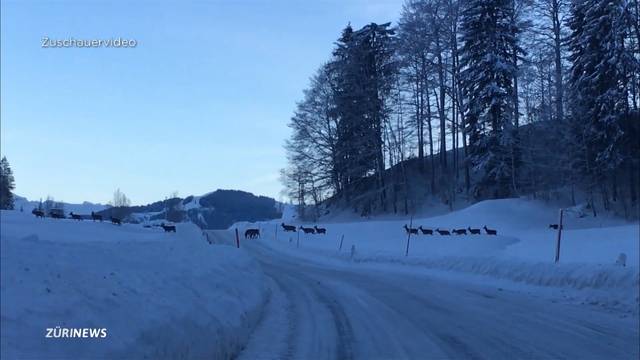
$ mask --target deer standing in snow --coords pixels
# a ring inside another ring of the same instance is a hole
[[[483,227],[485,231],[487,234],[488,235],[497,235],[497,230],[490,229],[486,227],[486,225]]]

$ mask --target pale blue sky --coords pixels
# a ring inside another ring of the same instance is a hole
[[[180,196],[200,194],[220,188],[240,189],[278,198],[281,187],[277,173],[287,162],[282,146],[289,133],[286,125],[311,75],[328,58],[334,42],[349,21],[355,28],[370,22],[397,21],[403,0],[301,1],[254,0],[109,2],[103,1],[20,1],[1,1],[1,151],[10,161],[16,177],[16,193],[34,200],[47,195],[69,202],[107,202],[118,186],[136,205],[158,200],[177,190]],[[51,38],[102,39],[117,37],[136,39],[139,45],[132,49],[114,49],[40,48],[43,35]]]

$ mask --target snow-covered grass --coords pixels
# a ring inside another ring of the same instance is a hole
[[[230,358],[244,345],[260,315],[267,296],[263,275],[255,261],[243,251],[229,246],[209,245],[198,228],[191,224],[178,224],[177,233],[165,233],[160,229],[128,224],[116,226],[106,222],[37,219],[30,214],[13,211],[1,211],[1,358],[216,358]],[[106,328],[107,338],[46,338],[46,328]]]
[[[480,202],[464,209],[435,217],[415,217],[411,227],[422,226],[429,229],[478,228],[485,226],[498,230],[498,236],[482,235],[457,235],[447,236],[411,235],[407,257],[407,236],[402,226],[410,223],[410,219],[326,223],[318,225],[327,228],[327,235],[285,233],[279,226],[276,239],[276,221],[251,225],[262,227],[264,242],[277,249],[302,257],[331,257],[358,263],[377,264],[388,263],[417,266],[423,268],[452,271],[463,274],[473,274],[525,284],[590,292],[582,298],[590,302],[601,302],[637,311],[638,307],[639,259],[640,225],[612,218],[579,217],[574,211],[565,213],[561,245],[560,264],[554,263],[557,232],[547,226],[558,222],[558,210],[539,202],[522,199],[507,199]],[[615,264],[621,252],[627,255],[627,266],[623,267]],[[339,247],[343,234],[344,238],[341,251]],[[249,224],[238,224],[241,230]]]

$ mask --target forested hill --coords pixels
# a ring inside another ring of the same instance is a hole
[[[281,216],[277,202],[272,198],[261,196],[257,196],[247,192],[235,190],[217,190],[202,196],[189,196],[185,198],[176,197],[141,206],[112,207],[99,212],[104,216],[108,217],[112,216],[124,219],[131,222],[141,222],[162,220],[176,222],[190,220],[204,229],[225,229],[235,222],[240,221],[260,221],[273,219]]]
[[[427,194],[448,206],[462,197],[468,202],[560,191],[572,201],[586,202],[590,209],[616,212],[628,217],[636,216],[640,198],[640,142],[640,40],[638,8],[628,0],[593,0],[571,1],[541,0],[407,0],[397,23],[371,23],[357,29],[347,25],[336,37],[336,42],[325,63],[320,64],[293,110],[289,125],[292,131],[286,146],[288,165],[283,171],[285,189],[303,216],[324,214],[326,205],[338,204],[363,215],[393,212],[424,200]]]
[[[271,198],[263,196],[256,196],[248,192],[233,190],[218,190],[199,198],[193,198],[190,203],[188,198],[184,200],[188,204],[199,203],[200,207],[194,207],[186,211],[191,220],[203,228],[212,229],[226,229],[232,224],[238,221],[250,221],[250,222],[274,219],[282,217],[275,200]]]

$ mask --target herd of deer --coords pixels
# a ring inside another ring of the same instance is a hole
[[[450,235],[453,233],[459,235],[467,235],[468,233],[474,235],[480,235],[482,229],[476,229],[468,227],[467,229],[453,229],[450,231],[437,228],[434,230],[430,229],[426,229],[421,226],[417,228],[410,228],[405,223],[404,228],[407,234],[417,234],[420,232],[425,235],[433,235],[434,231],[441,235]],[[290,232],[295,232],[299,229],[308,234],[326,234],[326,228],[318,228],[317,226],[311,227],[305,227],[301,226],[298,228],[295,226],[282,223],[281,225],[285,232],[292,231]],[[487,235],[497,235],[497,230],[490,229],[485,226],[483,228]],[[245,232],[245,237],[248,235]]]
[[[469,228],[471,227],[456,229],[452,229],[451,231],[438,228],[434,229],[426,229],[421,226],[417,228],[410,228],[405,223],[404,228],[407,234],[413,234],[418,235],[420,231],[423,235],[434,235],[434,231],[442,236],[449,236],[453,234],[460,235],[481,235],[483,228],[487,235],[497,235],[497,230],[487,228],[486,225],[481,228]],[[306,234],[326,234],[326,228],[318,228],[317,226],[311,227],[306,227],[300,226],[299,228]],[[261,236],[258,229],[248,229],[245,233],[245,238],[253,238]],[[288,225],[284,223],[280,223],[285,232],[296,232],[298,228],[293,225]],[[559,225],[557,224],[550,224],[549,228],[554,229],[558,229]]]
[[[245,232],[245,239],[250,239],[259,238],[260,236],[260,230],[258,229],[247,229]]]
[[[56,219],[64,219],[67,217],[60,211],[51,211],[49,214],[50,217]],[[176,225],[166,225],[163,223],[159,226],[164,229],[165,232],[176,232]],[[89,216],[76,214],[70,212],[70,218],[74,220],[82,221],[86,218]],[[32,212],[37,218],[44,218],[46,214],[43,210],[33,209]],[[90,217],[94,221],[103,221],[103,216],[92,211]],[[111,223],[117,225],[122,225],[122,220],[114,217],[110,217]]]
[[[440,235],[447,236],[453,233],[457,235],[465,235],[469,234],[474,235],[480,235],[482,229],[478,228],[469,228],[471,227],[456,229],[448,230],[444,230],[437,228],[435,230],[429,229],[425,229],[421,226],[417,228],[410,228],[405,223],[404,228],[407,234],[413,234],[418,235],[419,231],[420,232],[425,235],[434,235],[434,231]],[[485,226],[483,228],[487,235],[497,235],[497,230],[490,229]]]
[[[293,225],[289,225],[282,223],[281,225],[285,232],[296,232],[298,228],[306,234],[326,234],[327,230],[324,228],[320,228],[316,226],[312,227],[305,227],[301,226],[297,228]],[[245,231],[244,235],[245,239],[252,239],[260,237],[260,229],[250,228]]]
[[[405,223],[404,228],[407,234],[414,234],[418,236],[419,232],[425,235],[434,235],[434,231],[443,236],[447,236],[452,234],[461,235],[480,235],[483,228],[487,235],[497,235],[497,230],[490,229],[485,226],[481,229],[466,227],[468,228],[452,229],[451,231],[438,228],[434,229],[426,229],[421,226],[417,228],[410,228]],[[306,234],[326,234],[326,228],[310,227],[306,227],[300,226],[299,229]],[[260,237],[260,229],[247,229],[245,232],[245,239],[252,239]],[[280,223],[285,232],[297,232],[296,226]],[[160,226],[167,232],[176,232],[176,225],[165,225],[163,222]],[[91,220],[103,222],[103,216],[91,211]],[[45,212],[34,208],[32,212],[37,218],[45,218]],[[59,219],[65,218],[64,214],[56,212],[50,212],[50,217]],[[70,212],[71,219],[82,221],[84,216]],[[119,225],[123,224],[119,218],[110,217],[111,223]],[[550,224],[549,228],[558,230],[559,224]]]
[[[490,229],[485,226],[484,225],[482,229],[478,228],[469,228],[471,227],[457,229],[447,230],[442,230],[438,228],[434,230],[430,229],[425,229],[421,226],[417,228],[410,228],[405,223],[404,228],[407,234],[418,234],[418,231],[425,235],[433,235],[434,231],[441,235],[447,236],[452,234],[461,235],[465,235],[469,234],[474,235],[479,235],[483,233],[481,231],[483,228],[487,235],[497,235],[497,230]],[[550,224],[548,228],[557,230],[560,226],[557,224]]]
[[[67,217],[63,213],[54,211],[49,212],[49,217],[56,219],[64,219]],[[37,218],[44,218],[46,214],[43,210],[33,209],[32,212]],[[98,221],[102,222],[103,220],[102,215],[97,214],[92,211],[90,216],[93,221]],[[82,215],[71,213],[69,214],[71,219],[81,221],[87,217]],[[121,219],[110,217],[110,221],[114,224],[121,225]]]
[[[324,228],[318,228],[317,226],[311,227],[306,227],[300,226],[299,229],[303,231],[306,234],[326,234],[327,230]],[[282,223],[281,225],[283,228],[285,232],[296,232],[297,228],[295,226]]]

